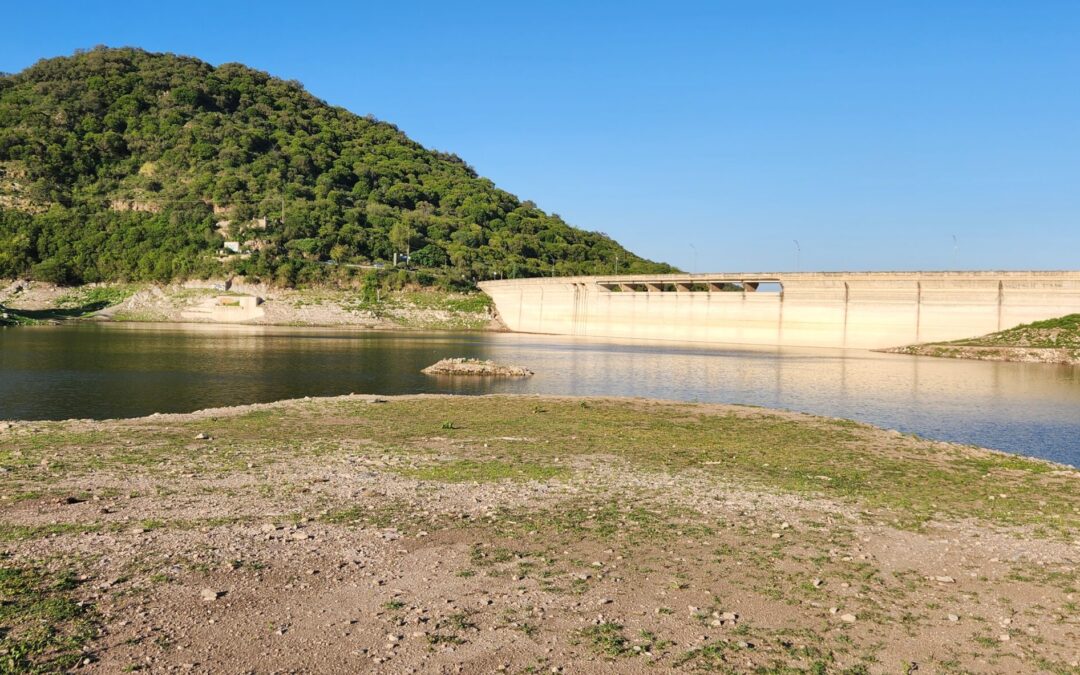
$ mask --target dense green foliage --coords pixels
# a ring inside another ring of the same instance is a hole
[[[613,271],[617,257],[620,271],[663,272],[671,268],[635,257],[604,234],[582,231],[494,186],[455,156],[422,148],[392,125],[325,104],[300,86],[233,63],[215,67],[192,58],[127,49],[99,49],[39,62],[21,73],[0,78],[0,278],[30,274],[41,280],[69,283],[109,280],[166,280],[231,271],[287,285],[359,274],[354,265],[388,263],[398,254],[412,253],[412,265],[437,270],[427,277],[470,281],[477,278],[570,274]],[[243,242],[251,255],[222,255],[224,240]]]

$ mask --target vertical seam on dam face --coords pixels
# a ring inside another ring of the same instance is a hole
[[[842,340],[842,345],[846,348],[848,341],[848,318],[849,308],[850,290],[849,285],[845,280],[844,285],[844,296],[843,317]]]
[[[584,285],[576,283],[573,286],[574,298],[572,322],[572,331],[573,335],[580,335],[583,333],[582,328],[582,315],[584,314],[582,306],[586,295]]]
[[[520,279],[482,282],[481,288],[492,296],[499,315],[508,320],[510,330],[553,334],[693,342],[871,349],[966,338],[1006,329],[1018,325],[1080,312],[1080,271],[1053,272],[960,272],[711,274]],[[779,294],[750,292],[757,283],[779,284]],[[720,291],[726,284],[744,282],[742,293]],[[691,289],[709,286],[708,295]]]
[[[777,344],[783,344],[783,332],[784,312],[785,290],[783,285],[781,282],[780,289],[778,308]]]
[[[997,314],[997,331],[1001,331],[1002,329],[1003,308],[1004,296],[1004,287],[1003,280],[999,280],[998,285]]]
[[[922,286],[921,281],[916,281],[916,288],[917,292],[916,299],[916,315],[915,342],[917,343],[921,341],[921,330],[922,296]]]
[[[582,315],[584,319],[581,328],[581,335],[587,335],[589,322],[587,320],[590,313],[590,305],[595,305],[594,300],[596,299],[594,293],[590,292],[586,285],[582,283],[581,287],[582,293]]]

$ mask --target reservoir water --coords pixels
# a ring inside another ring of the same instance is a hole
[[[723,347],[673,343],[621,342],[515,334],[469,333],[366,332],[274,327],[126,324],[73,324],[0,330],[0,419],[117,418],[301,397],[346,394],[456,393],[461,394],[510,393],[632,396],[691,401],[749,404],[854,419],[927,437],[984,446],[1080,466],[1080,367],[947,360],[849,350]],[[523,380],[434,378],[418,372],[438,359],[456,356],[478,357],[529,367],[537,375]]]

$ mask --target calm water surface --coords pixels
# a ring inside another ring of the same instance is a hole
[[[0,419],[115,418],[310,396],[350,393],[523,393],[638,396],[691,401],[743,403],[855,419],[932,438],[976,444],[1041,457],[1080,466],[1080,368],[1053,365],[968,362],[843,350],[775,348],[724,348],[668,343],[624,342],[509,334],[350,332],[319,329],[121,324],[78,325],[0,329]],[[454,380],[424,376],[418,370],[448,356],[469,356],[528,366],[538,374],[526,380]]]

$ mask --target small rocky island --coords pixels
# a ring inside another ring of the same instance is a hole
[[[440,361],[422,370],[423,373],[431,375],[453,375],[482,376],[517,377],[526,377],[533,376],[533,372],[523,367],[497,364],[492,361],[467,358],[447,358]]]

